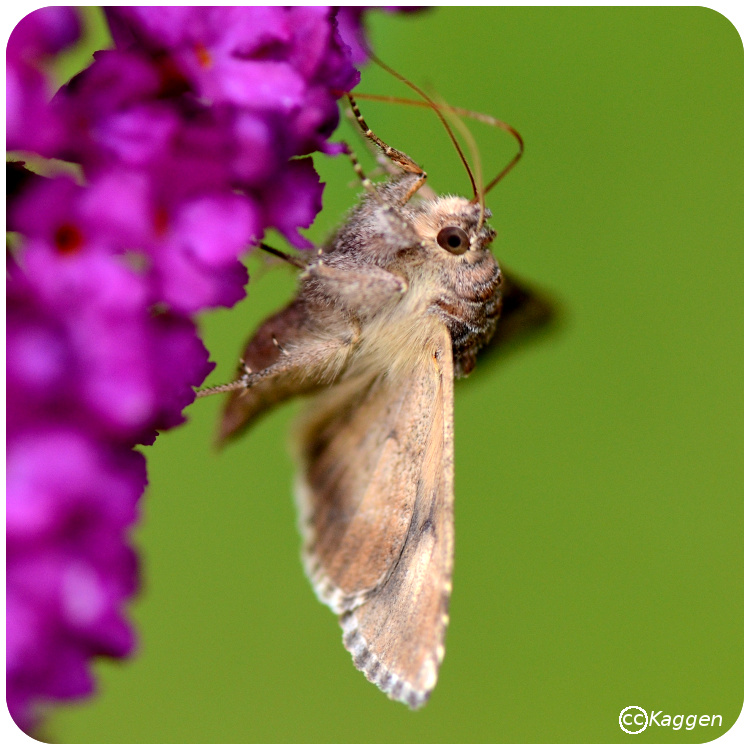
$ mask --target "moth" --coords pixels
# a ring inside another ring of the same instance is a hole
[[[442,111],[467,112],[435,104],[411,83],[445,124],[471,177],[474,193],[472,199],[428,193],[425,200],[427,174],[412,158],[386,144],[370,130],[352,97],[348,97],[357,122],[391,174],[377,185],[367,179],[352,152],[348,152],[366,190],[342,227],[309,259],[293,258],[265,245],[260,246],[300,267],[299,291],[290,304],[264,322],[245,345],[236,381],[201,391],[200,395],[230,391],[220,426],[220,442],[236,437],[265,411],[293,396],[310,395],[314,397],[293,433],[299,472],[295,488],[303,540],[303,564],[319,599],[339,616],[345,647],[351,652],[355,666],[391,698],[418,709],[431,696],[444,655],[454,553],[453,503],[454,499],[454,379],[471,373],[479,350],[491,339],[501,313],[503,276],[490,248],[496,232],[486,224],[485,194],[521,156],[522,140],[516,158],[487,188],[479,190]]]

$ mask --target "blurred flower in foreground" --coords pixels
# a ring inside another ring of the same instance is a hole
[[[94,62],[50,99],[45,67],[50,57],[77,40],[80,26],[72,8],[51,7],[32,12],[15,27],[7,47],[7,147],[78,164],[80,177],[40,177],[16,165],[9,181],[9,228],[19,233],[18,248],[10,255],[7,283],[7,697],[12,716],[25,731],[33,730],[46,703],[88,695],[93,688],[89,662],[96,654],[120,658],[133,650],[135,637],[121,610],[137,587],[136,558],[127,541],[147,479],[144,459],[134,446],[153,442],[158,431],[179,425],[197,387],[213,367],[190,316],[209,307],[232,305],[243,296],[247,276],[239,255],[268,228],[276,228],[300,249],[308,245],[298,229],[309,226],[321,206],[322,188],[310,158],[298,158],[313,151],[338,152],[328,139],[339,122],[335,91],[349,90],[359,81],[350,49],[340,38],[333,9],[302,7],[109,7],[105,10],[116,48],[96,53]],[[362,45],[361,14],[347,13],[344,33]],[[354,62],[364,60],[359,45]]]

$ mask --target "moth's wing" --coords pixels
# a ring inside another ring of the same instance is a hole
[[[264,321],[246,344],[237,377],[242,375],[245,367],[254,373],[270,372],[248,389],[232,391],[226,399],[217,441],[220,445],[244,432],[255,420],[272,407],[292,397],[312,393],[333,380],[348,350],[347,339],[350,335],[350,326],[339,312],[332,310],[311,310],[304,301],[298,298],[285,308]]]
[[[305,563],[319,597],[341,615],[345,644],[359,670],[391,697],[417,708],[426,701],[435,683],[443,653],[453,561],[453,370],[451,342],[447,330],[443,330],[409,377],[393,382],[386,377],[341,387],[316,408],[302,432],[301,451],[304,471],[299,493],[305,542]]]
[[[226,399],[216,441],[220,444],[243,433],[255,419],[272,406],[296,394],[300,389],[298,384],[302,380],[293,376],[297,373],[290,369],[279,377],[262,383],[252,389],[231,391]],[[304,307],[296,300],[285,308],[268,318],[250,338],[243,351],[237,377],[242,375],[245,367],[252,372],[260,372],[276,364],[283,353],[274,340],[278,335],[285,339],[286,331],[301,332],[305,312]]]
[[[479,352],[479,359],[488,359],[500,353],[504,355],[510,352],[520,343],[538,333],[550,331],[560,324],[565,313],[559,301],[540,291],[503,267],[501,287],[502,303],[501,314],[492,338]]]

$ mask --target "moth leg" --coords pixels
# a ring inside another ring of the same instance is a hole
[[[360,182],[365,190],[386,209],[391,209],[389,205],[376,189],[371,179],[365,173],[355,154],[347,144],[344,144],[344,151],[350,160],[354,170]]]
[[[279,352],[279,358],[267,367],[254,371],[243,357],[239,361],[239,372],[236,379],[228,383],[217,386],[202,388],[197,391],[197,396],[202,397],[229,392],[240,392],[244,397],[250,389],[268,388],[289,375],[296,375],[302,372],[309,373],[308,379],[315,382],[315,374],[329,363],[333,356],[349,346],[356,337],[353,332],[350,337],[315,340],[312,344],[306,342],[301,346],[284,347],[278,340],[275,335],[271,334],[271,343]]]
[[[426,178],[426,174],[422,168],[410,157],[406,154],[390,146],[380,139],[369,127],[363,117],[352,95],[347,94],[352,109],[359,125],[365,136],[378,146],[387,157],[393,162],[397,164],[405,171],[415,174],[422,175]]]
[[[272,334],[272,340],[274,344],[279,350],[282,354],[288,354],[288,352],[286,348],[281,344],[279,342],[275,335]]]
[[[313,292],[317,292],[329,299],[334,300],[344,309],[357,311],[364,309],[378,310],[384,305],[403,296],[408,289],[407,281],[401,276],[390,272],[378,266],[370,265],[355,269],[341,269],[319,261],[309,266],[302,276],[311,287]]]
[[[391,160],[387,158],[379,147],[377,147],[369,138],[365,140],[368,150],[379,166],[373,174],[386,174],[392,177],[401,175],[403,170],[395,165]],[[355,129],[360,130],[360,126],[351,108],[346,108],[344,114]]]
[[[235,385],[226,403],[217,438],[219,445],[238,435],[263,413],[273,406],[291,397],[313,392],[337,380],[344,368],[358,336],[357,331],[350,325],[340,335],[323,338],[312,336],[301,341],[289,342],[279,341],[274,335],[271,343],[279,354],[278,359],[267,367],[254,371],[244,365],[238,379],[229,385]],[[256,337],[249,346],[260,347],[264,345]]]
[[[372,175],[383,173],[393,177],[398,177],[403,174],[403,170],[395,164],[383,153],[381,149],[374,144],[372,140],[367,139],[366,144],[373,157],[379,166],[380,169],[370,173]],[[420,196],[427,200],[433,200],[437,198],[437,194],[425,181],[417,190]],[[358,124],[355,116],[351,109],[346,109],[346,117],[358,128]]]
[[[374,143],[385,155],[390,161],[396,164],[405,172],[416,175],[416,179],[402,199],[402,205],[406,204],[411,198],[423,185],[427,178],[426,172],[408,155],[388,145],[371,130],[364,119],[353,97],[347,94],[354,115],[365,137]]]
[[[348,350],[357,336],[353,328],[347,336],[306,340],[285,345],[280,342],[275,335],[271,335],[272,344],[279,350],[279,357],[276,362],[259,371],[254,371],[243,364],[243,372],[239,378],[243,383],[246,390],[266,386],[269,381],[282,379],[285,375],[305,372],[307,378],[313,381],[319,380],[321,384],[327,380],[327,372],[330,368],[332,359]]]
[[[398,233],[409,232],[409,226],[399,211],[400,206],[405,204],[424,182],[425,175],[406,174],[402,171],[383,186],[377,187],[364,172],[356,156],[349,146],[344,143],[344,152],[350,160],[359,180],[371,199],[378,203],[381,210],[394,231]],[[390,169],[396,169],[391,162]],[[381,158],[386,158],[380,153]],[[319,254],[323,253],[321,248]]]

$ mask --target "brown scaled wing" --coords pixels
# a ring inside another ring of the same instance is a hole
[[[369,381],[344,383],[316,399],[300,430],[299,451],[302,469],[298,494],[305,545],[305,565],[319,597],[341,616],[345,646],[352,653],[356,667],[390,696],[415,708],[425,703],[435,683],[443,653],[453,562],[453,369],[451,341],[445,329],[413,373],[396,381],[382,375]]]

